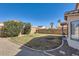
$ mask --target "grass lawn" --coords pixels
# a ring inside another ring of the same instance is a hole
[[[37,37],[45,36],[50,35],[52,34],[28,34],[30,35],[26,35],[18,37],[11,37],[9,40],[17,44],[24,44],[28,42],[34,38]]]

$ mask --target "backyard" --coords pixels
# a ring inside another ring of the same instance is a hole
[[[9,40],[17,44],[21,44],[29,47],[34,49],[41,50],[46,50],[53,49],[61,45],[62,42],[61,37],[62,36],[54,36],[51,34],[28,34],[30,35],[26,35],[18,37],[11,37]]]

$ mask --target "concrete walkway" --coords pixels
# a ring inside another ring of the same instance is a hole
[[[21,47],[20,46],[15,44],[11,42],[7,39],[3,38],[0,38],[0,56],[10,56],[8,55],[12,56],[16,54],[21,50],[17,48]]]
[[[0,56],[45,56],[47,55],[42,52],[37,51],[33,51],[23,46],[18,45],[11,42],[7,39],[5,38],[0,38]]]
[[[15,55],[18,56],[48,56],[48,54],[46,54],[42,51],[38,51],[32,50],[26,47],[22,46],[20,49],[22,50],[17,54]]]
[[[48,53],[52,55],[59,56],[79,56],[79,50],[73,48],[69,46],[66,40],[64,40],[64,42],[63,46],[58,49],[51,51],[45,51]]]

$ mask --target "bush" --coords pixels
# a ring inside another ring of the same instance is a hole
[[[18,36],[22,30],[23,32],[24,30],[24,35],[25,34],[30,32],[29,28],[28,30],[25,28],[29,26],[26,26],[28,24],[26,23],[15,21],[6,21],[5,23],[4,21],[4,26],[1,31],[2,31],[1,34],[2,37],[11,37]],[[24,24],[25,25],[24,29],[23,28]]]
[[[20,32],[22,27],[23,27],[23,23],[22,22],[12,21],[8,21],[4,22],[4,29],[3,27],[4,34],[5,36],[10,37],[18,36]]]
[[[6,37],[6,34],[4,30],[5,30],[5,28],[1,28],[0,31],[0,37]]]
[[[29,34],[31,30],[31,24],[30,23],[26,23],[23,29],[22,34]]]

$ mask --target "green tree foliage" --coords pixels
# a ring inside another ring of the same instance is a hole
[[[23,31],[24,31],[25,34],[27,34],[25,32],[29,32],[30,31],[25,29],[25,27],[28,27],[26,25],[28,24],[26,23],[25,23],[17,21],[7,21],[5,22],[4,23],[4,27],[2,29],[2,36],[5,37],[3,36],[7,37],[11,37],[18,36],[22,30]],[[25,26],[23,29],[24,24]]]
[[[20,32],[22,27],[23,27],[23,23],[22,22],[12,21],[8,21],[4,22],[4,28],[3,29],[7,37],[8,36],[9,37],[18,36]]]
[[[31,30],[31,24],[29,23],[25,23],[24,26],[22,33],[23,34],[29,34]]]
[[[51,22],[50,24],[51,30],[53,27],[53,22]]]
[[[61,20],[59,18],[58,23],[61,23]]]

